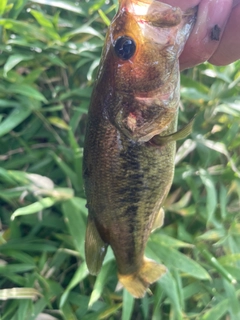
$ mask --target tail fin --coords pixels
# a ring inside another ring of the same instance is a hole
[[[133,274],[126,275],[118,274],[119,280],[120,282],[123,286],[127,290],[136,298],[142,298],[147,290],[150,284],[156,282],[162,275],[166,273],[166,269],[167,270],[165,266],[157,263],[155,261],[144,258],[143,263],[139,271]]]

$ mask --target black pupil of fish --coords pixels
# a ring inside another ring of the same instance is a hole
[[[114,49],[117,56],[123,60],[127,60],[131,58],[134,54],[136,49],[136,45],[133,39],[127,36],[123,36],[118,38],[114,46]]]

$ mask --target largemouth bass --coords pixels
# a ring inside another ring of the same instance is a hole
[[[191,123],[181,130],[176,132],[180,91],[179,86],[179,56],[190,33],[195,19],[195,9],[184,13],[178,8],[174,8],[161,2],[146,0],[122,0],[119,5],[119,9],[108,30],[95,86],[89,110],[84,152],[83,173],[88,208],[89,212],[85,244],[86,261],[90,273],[96,275],[100,270],[108,245],[112,247],[117,263],[119,281],[135,298],[143,297],[148,287],[166,272],[166,267],[144,257],[144,251],[149,235],[153,229],[162,225],[163,219],[162,206],[171,186],[173,177],[176,140],[183,138],[191,131]]]

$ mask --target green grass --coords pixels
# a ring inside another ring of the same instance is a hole
[[[136,301],[125,291],[115,292],[117,281],[115,260],[110,249],[98,277],[89,276],[85,262],[84,251],[84,237],[87,213],[82,185],[81,169],[82,151],[87,109],[106,28],[115,12],[117,1],[106,3],[102,1],[58,1],[32,0],[1,0],[0,5],[0,315],[1,320],[35,320],[40,314],[44,320],[48,313],[53,319],[80,320],[101,319],[144,320],[187,319],[208,320],[227,319],[240,320],[240,173],[239,169],[240,137],[239,130],[240,108],[240,61],[226,67],[214,67],[207,63],[182,73],[182,105],[178,125],[184,125],[197,113],[193,133],[184,141],[179,142],[176,160],[176,172],[171,192],[165,204],[166,217],[164,227],[151,235],[146,251],[147,256],[163,262],[170,271],[151,287],[153,294]]]

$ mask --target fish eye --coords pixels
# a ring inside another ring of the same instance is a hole
[[[120,36],[116,41],[114,45],[114,49],[116,54],[119,58],[123,60],[127,60],[131,58],[134,54],[136,50],[136,46],[135,42],[131,37],[127,36]]]

